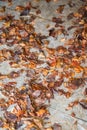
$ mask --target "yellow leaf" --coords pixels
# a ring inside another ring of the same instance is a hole
[[[78,66],[74,68],[75,72],[77,73],[81,73],[83,71],[83,67],[79,66]]]
[[[37,114],[37,116],[41,117],[48,112],[44,109],[41,109],[36,112]]]
[[[77,12],[73,14],[75,15],[73,16],[77,17],[81,17],[82,15]]]
[[[5,28],[10,27],[10,21],[6,22],[5,21],[4,26]]]

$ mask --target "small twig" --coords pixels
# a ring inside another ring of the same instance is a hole
[[[87,122],[87,120],[82,119],[78,117],[73,117],[84,122]]]

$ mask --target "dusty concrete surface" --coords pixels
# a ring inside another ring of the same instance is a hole
[[[33,23],[35,28],[36,32],[43,34],[41,35],[47,35],[48,37],[49,31],[50,29],[54,27],[55,24],[52,21],[52,17],[63,17],[64,22],[65,21],[62,25],[64,25],[66,29],[70,26],[74,24],[72,23],[74,19],[68,20],[67,19],[67,15],[72,12],[75,12],[85,3],[80,0],[73,1],[73,2],[75,5],[74,7],[70,8],[68,5],[69,0],[64,0],[52,1],[48,3],[47,4],[45,0],[39,0],[41,1],[35,0],[13,0],[12,4],[10,7],[7,2],[0,1],[0,7],[6,5],[6,14],[10,14],[15,15],[16,18],[19,18],[20,13],[14,10],[17,5],[27,5],[25,4],[29,1],[31,2],[33,6],[38,6],[38,10],[39,8],[41,10],[41,14],[36,14],[36,10],[35,9],[31,9],[30,13],[32,14],[37,15],[37,17]],[[84,98],[83,92],[86,86],[84,88],[79,88],[78,90],[74,91],[72,96],[70,98],[66,98],[66,97],[62,95],[63,96],[58,95],[55,91],[54,93],[55,93],[54,99],[51,100],[49,110],[51,114],[50,117],[51,124],[48,125],[50,125],[54,123],[58,123],[62,125],[62,130],[87,130],[87,110],[84,110],[80,105],[76,106],[75,105],[72,109],[68,110],[67,109],[69,103],[72,102],[77,99],[81,100],[80,99]],[[67,35],[61,34],[63,35],[59,35],[55,38],[49,36],[48,39],[50,41],[49,46],[54,48],[60,45],[64,45],[65,40],[69,39],[72,38],[74,30],[75,29],[71,29],[68,33]],[[8,61],[6,62],[0,63],[0,73],[5,74],[7,74],[16,69],[12,68],[11,69],[8,63],[10,62]],[[17,83],[17,87],[19,87],[23,85],[25,78],[25,73],[21,73],[23,74],[18,78],[16,79]],[[65,5],[64,9],[62,14],[58,14],[56,11],[59,5]],[[4,48],[9,48],[6,46],[0,45],[0,50],[2,50]],[[72,117],[71,114],[73,111],[76,115],[76,117]],[[3,82],[8,82],[8,79],[4,79]],[[1,21],[0,25],[1,27],[3,23]],[[3,94],[0,93],[0,96],[3,97]],[[10,47],[10,49],[13,49],[15,47]],[[1,117],[3,115],[1,114],[0,114]],[[63,38],[64,40],[62,40]],[[14,79],[13,81],[15,81]]]

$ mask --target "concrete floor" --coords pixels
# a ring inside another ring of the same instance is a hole
[[[75,6],[71,8],[68,6],[68,2],[71,0],[56,0],[54,3],[54,0],[48,3],[47,4],[45,0],[13,0],[11,7],[10,5],[9,7],[7,2],[0,1],[0,7],[6,5],[6,10],[5,14],[11,13],[11,14],[15,15],[16,18],[19,18],[20,13],[14,10],[17,5],[23,5],[25,6],[28,1],[32,1],[31,2],[33,6],[38,6],[38,10],[39,8],[41,10],[41,14],[36,14],[36,10],[35,9],[31,9],[30,13],[32,14],[37,15],[37,17],[34,22],[35,23],[31,23],[34,24],[35,30],[37,33],[41,33],[43,35],[47,35],[49,34],[49,30],[55,26],[55,23],[52,22],[52,17],[62,17],[62,18],[65,22],[61,25],[64,25],[66,29],[70,26],[74,24],[72,23],[74,19],[68,20],[67,19],[68,14],[72,12],[76,12],[79,8],[80,7],[85,3],[80,0],[72,0],[72,1],[75,5]],[[51,124],[48,125],[50,125],[54,123],[59,123],[61,126],[62,124],[62,130],[87,130],[87,110],[85,110],[79,105],[73,107],[73,109],[67,110],[66,110],[68,106],[69,103],[77,99],[81,99],[85,97],[83,95],[82,93],[83,89],[81,88],[77,89],[70,98],[66,98],[65,96],[59,96],[55,91],[55,94],[54,99],[51,100],[49,110],[51,114],[50,117]],[[54,48],[60,45],[64,45],[65,41],[73,37],[73,31],[74,33],[75,29],[70,29],[72,30],[68,31],[68,35],[64,35],[62,34],[60,35],[56,38],[49,36],[48,39],[50,42],[48,46]],[[6,62],[0,63],[0,73],[5,74],[7,74],[14,70],[14,67],[13,69],[9,66],[8,61],[4,61]],[[25,73],[23,73],[20,77],[16,79],[17,81],[17,87],[19,87],[23,85],[25,76]],[[58,14],[56,11],[59,5],[65,5],[64,9],[62,14]],[[0,45],[0,50],[2,50],[4,48],[9,48],[6,46]],[[73,111],[76,115],[76,118],[72,117],[71,114]],[[6,79],[2,82],[8,82],[8,79]],[[1,21],[0,25],[1,27],[3,23]],[[1,97],[3,97],[3,96],[0,92]],[[10,48],[12,49],[16,46],[12,47]],[[2,14],[1,12],[0,16]],[[27,18],[29,19],[28,16]],[[47,27],[48,25],[48,29]],[[62,40],[63,39],[65,40]]]

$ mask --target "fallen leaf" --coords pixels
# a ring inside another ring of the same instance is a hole
[[[59,5],[59,6],[56,11],[58,12],[56,13],[62,13],[64,9],[65,5]]]
[[[53,130],[62,130],[62,126],[60,124],[56,123],[53,125]]]
[[[9,112],[5,112],[5,116],[8,121],[16,122],[17,120],[17,116],[14,114]]]

